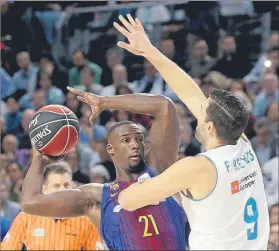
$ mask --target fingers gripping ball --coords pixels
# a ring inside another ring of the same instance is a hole
[[[68,152],[78,143],[80,127],[78,119],[74,113],[71,110],[64,106],[58,105],[49,105],[43,107],[35,113],[29,125],[29,136],[31,140],[32,145],[36,147],[39,151],[46,155],[51,156],[59,156],[64,154]]]

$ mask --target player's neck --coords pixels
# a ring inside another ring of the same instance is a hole
[[[220,141],[214,140],[209,140],[207,144],[205,146],[206,151],[220,147],[226,145],[225,143]]]
[[[132,182],[136,180],[139,175],[139,173],[132,173],[122,169],[116,169],[116,181],[128,182]]]

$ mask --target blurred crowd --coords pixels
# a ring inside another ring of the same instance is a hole
[[[72,169],[72,175],[75,186],[88,183],[106,183],[115,180],[115,170],[109,155],[106,150],[107,138],[107,131],[116,121],[131,120],[141,125],[145,133],[145,142],[147,150],[149,146],[148,131],[152,123],[152,117],[121,111],[104,110],[95,121],[93,127],[89,124],[90,108],[81,102],[66,89],[67,85],[89,92],[104,96],[138,93],[147,93],[168,96],[175,102],[180,119],[181,138],[178,159],[188,156],[194,156],[204,150],[195,138],[196,120],[168,86],[154,67],[148,61],[125,54],[118,47],[109,46],[102,55],[103,49],[98,53],[98,48],[92,48],[102,61],[95,60],[80,47],[75,48],[70,56],[71,64],[66,71],[59,68],[54,59],[51,48],[55,35],[51,31],[58,19],[48,17],[63,9],[75,8],[66,2],[60,5],[54,3],[50,6],[37,8],[34,20],[37,31],[34,35],[34,24],[30,26],[18,8],[13,12],[13,3],[1,2],[2,38],[6,36],[1,45],[1,170],[0,199],[2,239],[10,225],[20,210],[19,204],[23,180],[32,159],[31,145],[28,133],[30,121],[37,110],[48,104],[61,104],[71,109],[79,119],[81,128],[79,144],[67,154],[65,160]],[[188,40],[182,37],[183,24],[169,24],[158,45],[161,51],[193,77],[207,97],[214,87],[228,90],[238,95],[247,105],[251,111],[250,119],[245,132],[250,140],[262,168],[270,214],[271,233],[269,250],[279,250],[278,233],[278,158],[279,154],[278,139],[278,109],[279,35],[278,30],[271,30],[267,42],[267,48],[253,62],[242,51],[243,42],[238,42],[238,35],[225,33],[219,36],[215,44],[216,48],[211,48],[212,41],[206,35],[188,33]],[[167,19],[168,8],[160,5],[162,17]],[[132,12],[144,20],[145,9]],[[35,41],[30,38],[37,33],[40,34]],[[12,27],[9,23],[11,19],[18,24]],[[56,22],[46,24],[47,17]],[[186,40],[186,49],[181,47],[182,41]],[[11,35],[12,39],[6,43],[7,35]]]

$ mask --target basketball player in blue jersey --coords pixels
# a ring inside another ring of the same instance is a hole
[[[222,90],[214,89],[207,100],[197,84],[182,70],[153,46],[148,38],[140,21],[128,15],[128,22],[123,16],[119,18],[124,27],[116,23],[114,25],[117,30],[127,37],[129,44],[120,41],[118,45],[134,54],[143,56],[153,64],[165,80],[197,119],[198,123],[196,131],[196,137],[205,148],[205,152],[193,157],[187,157],[177,162],[161,174],[156,177],[140,183],[133,184],[119,195],[119,203],[123,208],[132,211],[155,202],[179,192],[182,199],[182,204],[187,214],[191,229],[189,239],[190,249],[197,250],[267,250],[270,227],[269,222],[269,216],[262,175],[259,163],[249,141],[243,133],[247,124],[249,116],[249,111],[240,99],[232,93]]]
[[[167,198],[154,205],[148,206],[132,212],[122,209],[118,202],[118,194],[133,183],[154,177],[156,173],[160,173],[176,161],[177,157],[180,135],[178,116],[173,102],[163,96],[145,95],[131,95],[108,97],[103,97],[69,88],[71,92],[78,96],[78,99],[90,105],[92,110],[91,122],[103,109],[126,110],[131,112],[149,114],[155,119],[149,132],[151,143],[151,149],[148,153],[151,159],[150,168],[145,165],[144,140],[143,133],[137,124],[129,121],[120,122],[113,125],[108,133],[108,139],[107,150],[116,168],[116,181],[109,184],[88,184],[72,190],[62,191],[46,195],[41,193],[41,176],[43,171],[41,165],[42,156],[35,148],[32,163],[24,180],[22,196],[22,208],[25,213],[55,218],[65,218],[86,215],[95,225],[100,227],[100,232],[109,250],[185,250],[185,214],[182,208],[172,197]],[[141,200],[142,196],[134,199]]]

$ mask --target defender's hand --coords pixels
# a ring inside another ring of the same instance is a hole
[[[89,119],[90,124],[93,124],[94,119],[102,112],[101,103],[102,97],[94,94],[92,93],[86,92],[72,88],[68,86],[67,89],[71,92],[76,95],[79,100],[90,105],[91,109],[91,115]]]
[[[153,47],[151,43],[144,30],[143,26],[138,18],[134,20],[130,14],[128,14],[127,17],[129,21],[128,21],[121,15],[120,14],[119,19],[125,28],[121,27],[118,23],[114,22],[114,27],[123,35],[128,39],[129,43],[130,44],[123,42],[118,42],[117,45],[122,48],[123,48],[136,55],[138,55],[145,56],[148,51]]]

